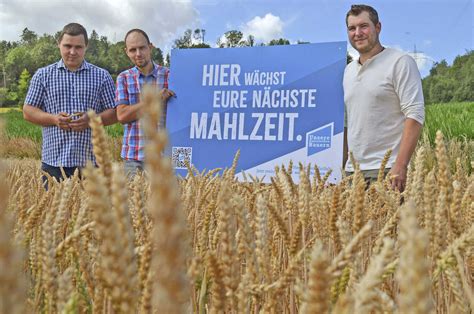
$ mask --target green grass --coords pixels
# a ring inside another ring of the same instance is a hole
[[[427,105],[426,108],[425,124],[423,130],[424,136],[428,138],[431,145],[434,145],[437,130],[441,130],[446,139],[470,140],[474,140],[474,102],[466,102],[462,103],[446,103]]]
[[[110,136],[114,138],[122,138],[123,134],[123,128],[122,124],[118,123],[116,123],[116,124],[108,126],[105,127],[106,131],[106,133]]]
[[[23,117],[22,112],[17,110],[11,110],[0,114],[1,119],[6,122],[5,129],[7,138],[11,139],[14,138],[29,138],[36,142],[41,142],[42,136],[41,127],[30,123],[24,120]]]

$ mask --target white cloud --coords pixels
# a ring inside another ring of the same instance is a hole
[[[249,35],[253,35],[257,41],[262,41],[267,42],[273,39],[277,39],[283,36],[283,32],[284,23],[279,17],[274,15],[268,12],[264,17],[256,16],[252,20],[248,21],[242,29],[245,38]]]
[[[418,68],[422,74],[422,75],[428,71],[432,68],[434,62],[435,62],[433,58],[432,58],[428,55],[422,52],[416,52],[418,53],[410,52],[406,52],[414,58],[417,64]]]
[[[227,43],[227,39],[224,33],[223,35],[221,35],[217,41],[213,46],[214,48],[218,48],[219,47],[219,43],[221,44],[225,44]]]
[[[434,62],[434,59],[425,53],[424,52],[416,51],[407,51],[403,49],[399,46],[395,45],[391,47],[406,53],[414,58],[416,62],[417,66],[419,70],[423,77],[429,70],[430,70]]]
[[[28,0],[17,1],[13,0],[1,0],[0,9],[0,40],[19,40],[22,30],[26,27],[40,35],[44,33],[53,34],[61,30],[63,26],[71,22],[81,23],[87,30],[89,34],[95,29],[99,35],[106,35],[110,41],[121,40],[129,29],[140,28],[147,32],[153,44],[161,45],[174,38],[178,32],[184,28],[193,26],[197,19],[197,13],[190,0],[171,1],[167,0],[76,0],[65,1],[61,0],[50,0],[46,1]]]

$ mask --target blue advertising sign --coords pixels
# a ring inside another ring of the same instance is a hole
[[[346,59],[346,42],[326,43],[240,48],[210,49],[186,49],[172,50],[171,58],[170,87],[178,96],[169,101],[167,112],[167,126],[170,137],[172,161],[177,173],[184,176],[187,172],[186,161],[195,166],[198,170],[230,167],[236,152],[241,150],[236,175],[242,180],[243,173],[265,178],[263,182],[268,182],[273,175],[275,166],[288,165],[289,162],[318,165],[322,174],[332,168],[331,182],[336,182],[341,178],[344,110],[342,82]],[[298,181],[298,167],[294,167],[293,178]]]

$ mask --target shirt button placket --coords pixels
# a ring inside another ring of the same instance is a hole
[[[363,65],[358,64],[357,67],[356,75],[355,80],[356,82],[360,82],[361,78],[361,76],[363,69]]]
[[[71,77],[72,81],[71,88],[71,105],[70,110],[71,110],[70,114],[72,114],[76,112],[77,104],[77,97],[76,93],[77,87],[76,89],[77,81],[77,75],[78,71],[73,71]],[[77,161],[77,142],[78,135],[76,131],[72,132],[71,153],[72,158],[76,163]]]

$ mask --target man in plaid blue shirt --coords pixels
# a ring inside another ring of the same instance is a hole
[[[77,169],[85,166],[88,159],[95,163],[92,149],[91,132],[87,111],[92,109],[99,114],[104,125],[109,125],[116,122],[116,116],[114,98],[114,82],[110,75],[107,71],[89,63],[84,60],[88,42],[87,32],[81,24],[71,23],[64,27],[58,40],[58,44],[62,58],[58,62],[39,69],[32,78],[23,109],[23,115],[26,120],[42,126],[43,141],[42,148],[42,170],[58,180],[62,179],[61,167],[69,178]]]
[[[124,161],[124,168],[126,173],[129,178],[133,177],[137,172],[143,170],[144,154],[144,147],[145,139],[139,115],[143,105],[140,101],[140,92],[145,84],[151,84],[156,86],[159,90],[164,103],[163,114],[160,126],[165,127],[166,109],[166,104],[169,98],[174,96],[174,92],[168,89],[168,80],[169,70],[165,67],[160,66],[154,63],[151,59],[151,53],[153,46],[150,41],[148,36],[142,29],[132,29],[125,35],[126,53],[135,66],[119,74],[117,78],[116,89],[117,118],[120,123],[124,124],[124,133],[121,156]]]

